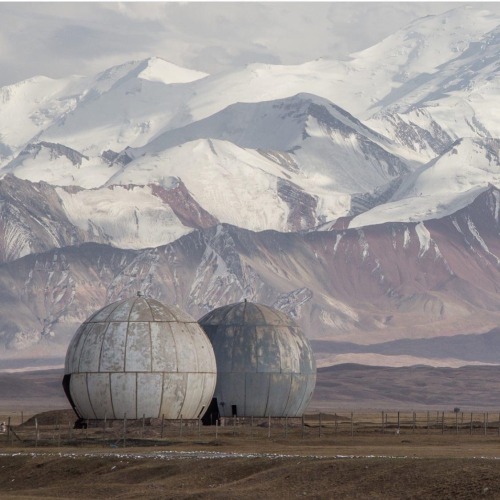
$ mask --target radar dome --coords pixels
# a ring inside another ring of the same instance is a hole
[[[79,417],[85,419],[120,419],[157,418],[164,416],[169,419],[186,418],[199,418],[211,402],[216,382],[216,361],[210,341],[195,320],[175,306],[167,306],[156,300],[139,295],[136,297],[119,301],[106,306],[87,319],[76,332],[67,350],[63,385],[69,400]]]
[[[301,416],[311,400],[316,380],[316,365],[312,350],[306,337],[292,319],[280,311],[267,306],[246,301],[218,308],[209,313],[198,321],[207,334],[213,346],[217,363],[217,382],[214,396],[217,400],[218,410],[222,416],[227,416],[288,417]]]

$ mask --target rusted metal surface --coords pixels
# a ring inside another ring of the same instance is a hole
[[[167,306],[153,299],[140,296],[110,304],[97,312],[78,328],[69,346],[66,357],[65,374],[70,374],[70,391],[78,413],[85,419],[123,419],[125,414],[128,419],[147,417],[159,418],[163,415],[168,419],[197,418],[209,405],[216,385],[216,364],[213,350],[208,338],[195,320],[175,306]]]
[[[243,302],[218,308],[198,320],[212,342],[217,362],[218,373],[216,389],[214,395],[217,399],[221,416],[231,416],[232,406],[236,404],[238,416],[251,416],[258,417],[301,416],[309,404],[316,382],[316,365],[313,352],[307,339],[292,319],[279,311],[264,305],[247,302]]]

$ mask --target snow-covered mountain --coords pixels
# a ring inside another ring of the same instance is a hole
[[[246,298],[278,307],[293,315],[312,339],[372,344],[401,339],[483,333],[498,326],[500,254],[500,158],[499,99],[500,20],[483,9],[464,6],[445,13],[420,19],[347,61],[318,60],[295,66],[255,64],[215,76],[179,67],[157,57],[122,64],[95,75],[75,76],[55,80],[40,76],[0,89],[0,294],[3,298],[0,340],[7,355],[66,345],[68,334],[96,308],[106,302],[142,290],[168,302],[177,302],[196,317],[217,306]]]

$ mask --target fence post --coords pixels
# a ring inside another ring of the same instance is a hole
[[[215,437],[216,441],[218,437],[218,421],[219,423],[218,419],[216,419],[215,430]]]
[[[180,418],[180,437],[182,437],[182,433],[183,417],[181,413]]]
[[[401,433],[400,432],[400,413],[398,410],[397,417],[397,434]]]
[[[287,438],[288,434],[288,416],[286,416],[285,419],[285,439]]]
[[[35,447],[39,446],[38,445],[38,440],[39,436],[38,429],[38,421],[36,417],[35,419],[35,433],[36,431],[35,438]]]
[[[269,415],[268,418],[268,438],[272,437],[271,436],[271,415]]]

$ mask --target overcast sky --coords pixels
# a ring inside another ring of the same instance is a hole
[[[59,77],[71,74],[91,74],[126,61],[158,56],[182,66],[212,73],[253,62],[265,62],[281,64],[296,64],[321,57],[342,58],[355,51],[368,47],[418,17],[443,12],[459,5],[453,2],[366,2],[263,2],[232,3],[228,2],[154,2],[10,3],[0,2],[0,85],[9,84],[33,76],[41,74],[51,77]],[[500,13],[500,3],[481,4],[487,9]]]

